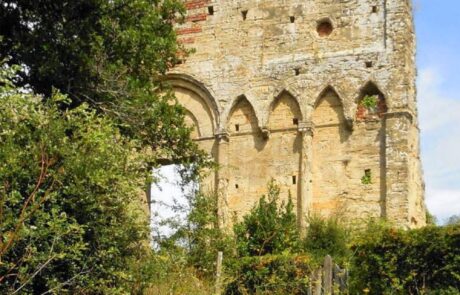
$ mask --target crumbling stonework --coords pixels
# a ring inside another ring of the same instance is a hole
[[[179,101],[187,110],[187,122],[195,127],[193,137],[221,166],[204,186],[218,193],[221,220],[224,226],[231,224],[233,216],[242,217],[266,190],[267,184],[272,178],[280,185],[283,200],[290,194],[296,205],[300,224],[305,225],[306,214],[334,215],[339,214],[353,218],[384,217],[404,227],[417,227],[425,225],[424,188],[420,163],[415,81],[415,44],[411,0],[396,0],[190,0],[185,3],[188,10],[186,22],[177,27],[180,42],[197,50],[168,76]]]

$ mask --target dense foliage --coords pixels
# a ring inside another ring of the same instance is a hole
[[[237,252],[233,257],[227,258],[226,268],[229,275],[229,283],[226,290],[226,294],[306,294],[309,286],[312,273],[320,267],[326,255],[333,255],[336,260],[343,262],[348,258],[349,252],[347,242],[347,235],[343,225],[336,220],[327,220],[317,217],[309,219],[309,227],[304,237],[299,233],[296,215],[293,211],[294,207],[290,197],[286,204],[280,201],[279,197],[280,189],[273,181],[268,186],[268,192],[267,197],[263,196],[249,214],[243,217],[242,221],[234,225],[234,236]]]
[[[310,283],[310,277],[312,273],[314,264],[308,256],[302,255],[285,254],[278,255],[272,255],[244,257],[234,262],[232,268],[238,270],[233,275],[233,280],[226,286],[225,294],[233,295],[240,294],[306,294]]]
[[[268,197],[262,196],[257,205],[252,209],[250,213],[243,217],[244,220],[234,226],[235,237],[239,256],[260,256],[268,254],[278,254],[287,251],[294,251],[299,250],[300,242],[300,236],[299,236],[296,216],[293,210],[293,204],[290,197],[287,204],[280,203],[279,196],[280,191],[276,184],[271,182],[268,187]]]
[[[148,230],[144,204],[140,204],[143,189],[151,180],[151,168],[166,160],[182,164],[184,180],[197,177],[201,167],[208,164],[207,158],[189,138],[190,130],[184,123],[184,109],[177,104],[171,91],[163,81],[165,73],[186,53],[177,43],[173,23],[180,20],[184,11],[180,0],[124,0],[39,1],[7,0],[0,3],[0,58],[1,64],[0,101],[0,292],[96,294],[136,293],[150,284],[146,276],[155,272],[148,260]]]
[[[352,267],[350,271],[352,280],[352,292],[357,293],[366,292],[370,294],[460,294],[460,225],[454,225],[442,227],[431,226],[420,229],[407,231],[395,229],[389,226],[375,224],[371,224],[355,243],[354,247],[356,254],[353,259]]]
[[[65,107],[75,107],[84,102],[99,112],[111,117],[118,126],[123,134],[131,136],[152,147],[157,154],[156,159],[166,159],[178,162],[192,162],[199,163],[204,160],[204,156],[189,139],[189,133],[183,122],[184,110],[174,102],[173,96],[162,81],[167,70],[177,63],[179,54],[186,53],[177,43],[173,24],[185,12],[180,0],[111,0],[91,0],[69,1],[39,0],[35,1],[19,0],[5,0],[0,4],[0,60],[6,60],[8,65],[23,65],[15,84],[19,86],[27,85],[35,92],[49,98],[55,89],[68,96],[72,103]]]
[[[146,163],[150,154],[143,151],[142,144],[122,136],[111,120],[99,115],[84,104],[67,111],[61,111],[62,107],[70,102],[66,96],[56,93],[43,104],[40,97],[20,90],[11,84],[12,71],[4,68],[1,73],[0,100],[0,210],[0,293],[4,294],[16,290],[39,294],[46,292],[55,293],[118,293],[132,283],[128,266],[144,253],[148,230],[144,211],[140,203],[141,189],[145,184],[149,175]]]

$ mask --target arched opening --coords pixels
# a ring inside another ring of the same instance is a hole
[[[387,111],[387,105],[383,94],[377,87],[374,83],[368,82],[362,89],[359,96],[357,100],[357,107],[356,118],[358,121],[371,120],[380,120]]]
[[[216,177],[215,171],[209,171],[206,177],[200,180],[200,183],[193,183],[184,184],[181,176],[178,172],[182,166],[165,161],[163,166],[156,169],[152,172],[159,180],[149,188],[151,206],[150,204],[152,234],[156,237],[171,235],[174,229],[164,222],[169,219],[173,219],[176,222],[184,221],[190,209],[190,198],[196,191],[198,187],[205,193],[214,193]],[[199,146],[203,150],[216,160],[217,146],[214,134],[218,124],[218,120],[219,110],[213,98],[203,85],[187,76],[174,74],[168,76],[168,81],[171,85],[178,103],[185,108],[185,121],[186,125],[192,128],[191,137]]]
[[[153,247],[155,248],[159,247],[160,242],[169,237],[175,233],[178,225],[184,226],[186,221],[187,216],[190,212],[191,208],[190,200],[199,188],[199,184],[194,182],[183,185],[180,171],[181,165],[171,164],[154,169],[153,174],[157,179],[156,183],[151,186],[149,194],[150,204],[150,222]]]
[[[347,177],[346,173],[347,169],[348,140],[351,133],[347,126],[342,103],[336,92],[331,88],[327,88],[320,96],[315,106],[312,118],[315,128],[313,139],[313,198],[312,203],[314,212],[324,216],[330,216],[337,213],[342,204],[347,185]]]

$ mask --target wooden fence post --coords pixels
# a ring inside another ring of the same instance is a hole
[[[219,251],[217,256],[216,271],[215,293],[216,295],[220,295],[222,291],[222,285],[221,276],[222,270],[223,252],[221,251]]]
[[[323,266],[323,274],[324,294],[327,295],[331,295],[332,293],[332,280],[333,266],[332,259],[330,255],[326,255]]]

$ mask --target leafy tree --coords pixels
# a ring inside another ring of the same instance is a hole
[[[2,67],[0,73],[0,178],[0,294],[15,292],[39,294],[46,292],[64,294],[110,294],[125,293],[133,288],[135,273],[127,266],[137,263],[145,253],[145,245],[148,235],[145,213],[140,201],[141,190],[149,177],[150,171],[146,164],[152,156],[139,141],[124,137],[110,118],[98,114],[85,104],[63,111],[71,101],[65,96],[56,92],[45,102],[41,102],[41,97],[13,86],[14,68]]]
[[[175,21],[179,21],[184,9],[180,0],[85,0],[71,1],[39,0],[35,1],[21,0],[4,0],[0,6],[0,60],[7,60],[8,65],[20,64],[24,66],[19,79],[15,80],[16,85],[22,86],[27,85],[37,93],[49,98],[55,89],[68,96],[72,103],[63,107],[76,107],[84,102],[99,112],[110,116],[118,126],[121,132],[139,140],[143,143],[151,146],[157,155],[156,159],[165,159],[185,163],[200,163],[206,159],[189,138],[189,131],[185,126],[183,120],[184,112],[182,108],[174,103],[174,99],[166,84],[161,82],[165,73],[178,62],[178,55],[186,52],[178,45],[173,25]]]

